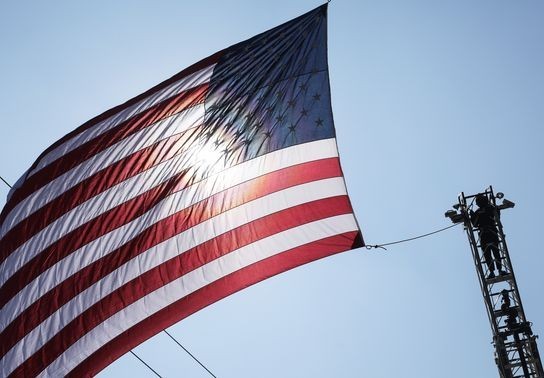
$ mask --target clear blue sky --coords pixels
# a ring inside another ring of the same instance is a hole
[[[516,203],[516,208],[503,213],[503,221],[528,320],[534,321],[534,331],[544,337],[544,252],[538,235],[542,234],[544,135],[544,2],[538,0],[358,1],[333,0],[329,9],[329,58],[333,107],[342,163],[355,211],[368,244],[384,243],[448,226],[443,214],[461,192],[474,193],[491,184]],[[221,377],[369,377],[466,378],[497,377],[490,330],[466,238],[460,227],[416,242],[391,247],[387,252],[358,250],[331,257],[274,277],[212,305],[171,328],[171,332]],[[0,117],[0,174],[13,183],[49,144],[90,118],[130,98],[211,53],[270,28],[321,4],[316,1],[116,1],[1,2],[0,9]],[[136,352],[166,377],[207,377],[206,373],[162,334],[137,347]],[[152,377],[133,356],[127,354],[102,372],[101,377]],[[8,192],[2,185],[0,195],[3,199]]]

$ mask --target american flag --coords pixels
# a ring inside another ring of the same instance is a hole
[[[143,341],[189,315],[245,287],[302,264],[364,245],[346,190],[338,155],[330,101],[326,37],[326,4],[284,24],[217,53],[193,65],[155,87],[85,123],[46,149],[15,185],[0,216],[0,339],[2,376],[86,376],[94,374]]]

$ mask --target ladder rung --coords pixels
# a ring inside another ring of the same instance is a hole
[[[507,281],[512,279],[512,275],[511,274],[508,274],[504,275],[499,275],[492,278],[485,278],[485,281],[488,285],[493,284],[500,282]]]
[[[517,362],[508,363],[506,366],[509,368],[512,368],[521,367],[522,365],[521,361]]]
[[[505,347],[506,352],[509,353],[519,353],[518,349],[519,347],[524,348],[525,345],[513,345]]]
[[[493,296],[502,295],[502,289],[501,292],[491,293],[490,296]],[[509,290],[505,289],[508,293],[511,293],[515,291],[512,289]]]
[[[500,309],[494,311],[494,316],[496,317],[500,317],[510,315],[510,314],[504,312],[504,310]],[[512,306],[514,307],[509,307],[508,310],[514,310],[516,311],[516,315],[519,315],[519,306]]]

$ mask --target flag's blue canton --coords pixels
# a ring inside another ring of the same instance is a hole
[[[221,151],[229,165],[296,144],[334,137],[334,129],[331,109],[326,46],[326,6],[322,6],[298,18],[227,49],[224,56],[215,67],[206,101],[205,127],[201,137]]]

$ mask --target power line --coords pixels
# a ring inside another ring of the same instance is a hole
[[[165,333],[178,345],[188,354],[210,374],[212,377],[217,378],[204,364],[200,361],[188,350],[177,340],[176,340],[166,329],[162,331]]]
[[[157,377],[161,378],[163,377],[159,374],[149,365],[142,359],[133,351],[131,349],[130,353],[133,355],[143,364],[157,376]]]
[[[438,233],[439,233],[456,226],[460,224],[461,223],[457,223],[428,233],[409,238],[391,242],[373,245],[366,245],[364,246],[368,249],[377,248],[381,248],[385,250],[387,250],[385,246],[403,243],[406,242],[422,238]]]
[[[11,190],[12,186],[1,176],[0,177],[0,178]]]
[[[186,348],[173,336],[165,329],[162,331],[167,335],[195,361],[204,369],[214,378],[217,378],[203,363]],[[141,358],[132,350],[130,352],[143,364],[149,369],[157,376],[161,378],[163,378],[154,369]]]

